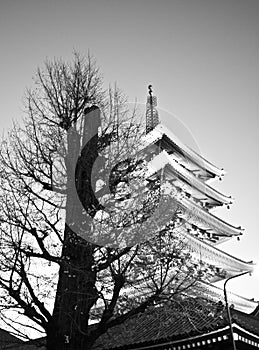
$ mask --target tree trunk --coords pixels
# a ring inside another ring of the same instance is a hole
[[[91,244],[87,244],[73,233],[66,224],[66,242],[63,251],[63,256],[67,261],[60,269],[53,318],[47,333],[47,350],[65,350],[88,349],[86,346],[88,342],[88,326],[89,312],[96,300],[97,296],[95,286],[95,272],[92,271],[92,254],[93,248]]]
[[[100,120],[95,107],[85,116],[84,137],[89,139],[77,160],[76,171],[74,165],[69,165],[69,161],[73,161],[76,155],[79,155],[79,139],[76,132],[71,134],[68,138],[68,156],[67,165],[68,187],[76,183],[77,194],[68,190],[68,195],[66,209],[66,221],[62,254],[62,262],[59,272],[59,277],[52,320],[49,325],[47,332],[47,350],[86,350],[91,348],[93,344],[93,340],[89,337],[88,325],[90,309],[97,300],[97,292],[95,287],[96,277],[96,273],[94,269],[94,254],[95,245],[85,240],[76,234],[71,228],[70,223],[76,220],[78,212],[83,206],[90,215],[93,210],[98,204],[91,186],[91,174],[93,165],[98,155],[98,137],[97,132]],[[82,206],[78,207],[75,203],[73,196],[79,196]],[[90,223],[86,228],[90,229]]]

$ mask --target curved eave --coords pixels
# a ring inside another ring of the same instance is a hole
[[[154,171],[158,171],[161,169],[166,167],[166,174],[170,179],[170,175],[174,178],[178,178],[186,183],[193,189],[194,188],[202,194],[210,201],[215,202],[219,205],[225,204],[228,205],[232,203],[232,198],[221,193],[205,183],[201,181],[179,163],[177,159],[170,155],[165,151],[163,151],[153,159],[150,164],[154,169]]]
[[[253,272],[255,264],[251,262],[246,262],[227,253],[221,250],[190,234],[186,232],[182,234],[186,237],[187,243],[193,253],[197,255],[197,259],[200,259],[210,265],[212,265],[218,268],[226,271],[228,276],[232,276],[244,272]]]
[[[228,299],[229,303],[234,304],[236,309],[243,312],[247,313],[251,313],[252,312],[258,307],[258,303],[252,300],[243,297],[234,293],[228,292]],[[225,303],[224,293],[223,289],[217,286],[204,282],[199,282],[196,287],[194,285],[194,288],[198,294],[204,293],[211,299],[216,301],[221,300]]]
[[[219,168],[207,160],[187,146],[180,141],[171,131],[161,124],[159,124],[149,133],[145,136],[145,142],[152,144],[164,138],[166,138],[171,144],[173,148],[175,146],[180,149],[184,156],[199,167],[205,170],[215,176],[221,177],[224,176],[225,172],[224,170]]]
[[[239,227],[235,227],[227,223],[221,219],[210,213],[194,203],[183,197],[181,198],[176,198],[177,201],[184,210],[187,211],[188,221],[193,223],[200,227],[200,224],[203,224],[204,228],[209,229],[213,229],[218,235],[233,236],[237,236],[241,235],[243,230]]]

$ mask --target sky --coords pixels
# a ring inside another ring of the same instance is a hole
[[[259,261],[258,203],[259,193],[258,179],[259,167],[258,161],[259,141],[258,135],[259,115],[259,0],[253,0],[113,0],[7,0],[0,3],[0,99],[1,103],[0,118],[0,132],[8,130],[13,120],[21,121],[23,106],[22,102],[25,88],[32,86],[32,78],[38,66],[42,66],[46,58],[62,57],[66,60],[70,60],[74,49],[86,55],[89,50],[96,58],[104,77],[105,87],[115,82],[126,94],[130,100],[145,104],[148,84],[152,84],[160,108],[168,112],[160,117],[173,132],[175,118],[188,131],[203,156],[216,165],[225,169],[228,173],[221,182],[213,183],[219,190],[236,198],[231,210],[219,210],[217,214],[236,226],[241,226],[246,230],[240,241],[233,239],[220,247],[232,254],[246,261]],[[229,288],[241,295],[259,300],[259,272],[258,275],[241,277],[229,282]]]

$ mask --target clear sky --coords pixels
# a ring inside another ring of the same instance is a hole
[[[258,236],[258,202],[259,194],[258,177],[259,167],[258,160],[259,80],[259,0],[71,0],[7,0],[0,1],[0,71],[1,131],[10,127],[12,119],[20,120],[22,113],[22,99],[25,88],[31,86],[33,74],[46,58],[61,57],[70,60],[74,48],[84,54],[89,50],[97,59],[107,85],[116,81],[129,97],[130,101],[146,102],[147,84],[152,83],[160,107],[177,116],[182,123],[187,126],[197,143],[201,152],[208,160],[227,170],[227,174],[218,187],[221,191],[234,197],[236,202],[229,211],[219,210],[218,214],[237,226],[241,225],[246,230],[240,242],[233,240],[224,246],[227,251],[245,260],[259,261]],[[232,289],[240,294],[259,300],[259,278],[246,276],[231,282]],[[169,117],[166,125],[174,127]]]

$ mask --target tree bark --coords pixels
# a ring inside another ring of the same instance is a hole
[[[95,286],[96,278],[96,273],[94,269],[94,254],[95,245],[78,236],[71,228],[69,223],[78,217],[77,211],[83,209],[76,207],[73,198],[67,198],[66,213],[67,217],[64,234],[64,240],[62,252],[62,262],[60,269],[52,321],[51,321],[47,330],[47,350],[84,350],[89,349],[93,345],[93,341],[89,336],[88,326],[89,318],[89,312],[96,301],[98,297]],[[68,196],[78,195],[83,206],[87,212],[91,215],[94,209],[98,204],[91,185],[91,174],[93,165],[98,155],[98,137],[97,133],[99,121],[99,116],[93,108],[85,117],[84,133],[89,133],[89,142],[83,148],[81,154],[78,158],[76,168],[67,166],[68,186],[74,181],[76,184],[77,194],[68,190]],[[73,163],[73,159],[72,152],[75,155],[79,154],[79,143],[77,140],[76,132],[68,140],[68,154]],[[86,228],[90,229],[89,224]]]

